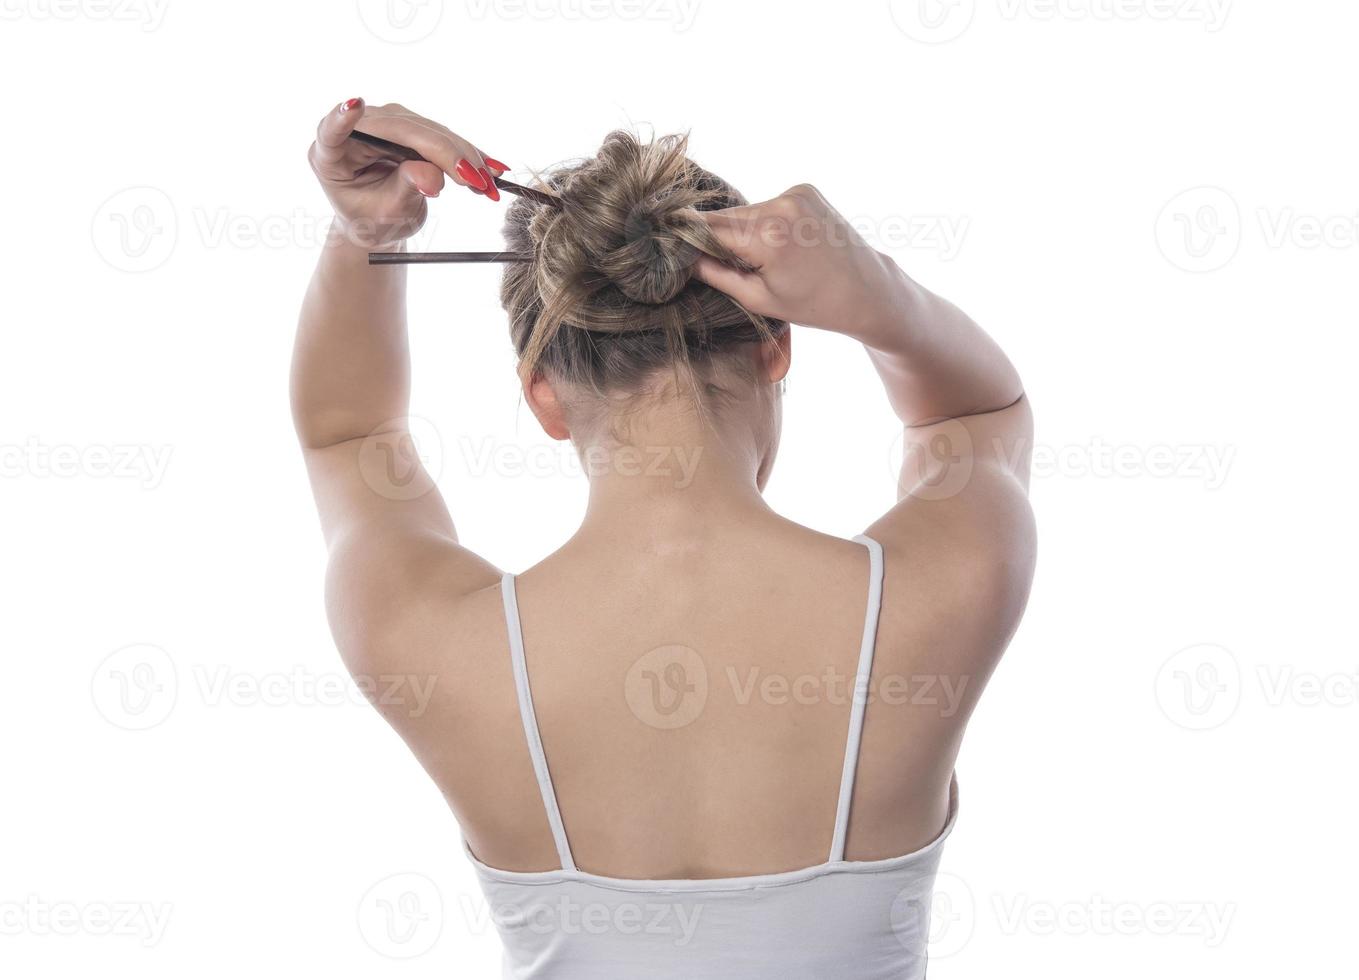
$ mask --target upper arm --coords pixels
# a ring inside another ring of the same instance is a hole
[[[937,672],[960,674],[974,680],[963,709],[968,713],[1017,627],[1027,601],[1036,555],[1036,530],[1027,492],[1033,420],[1027,400],[1023,398],[1001,410],[907,429],[898,503],[868,531],[888,549],[888,576],[898,570],[912,599],[902,608],[912,634],[926,639],[926,657]]]
[[[436,606],[491,584],[500,576],[496,568],[458,543],[456,533],[438,489],[415,453],[408,431],[396,429],[303,451],[328,550],[327,611],[338,648],[352,671],[365,674],[410,650],[410,642]]]
[[[1033,434],[1033,418],[1027,396],[1021,395],[1015,402],[999,410],[943,420],[931,424],[906,426],[903,433],[903,460],[898,482],[898,507],[913,501],[933,501],[967,495],[976,489],[987,490],[986,482],[992,478],[1009,479],[1023,492],[1027,493]]]

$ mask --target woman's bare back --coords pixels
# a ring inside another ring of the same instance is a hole
[[[597,539],[585,533],[515,580],[532,697],[552,780],[576,862],[584,871],[624,878],[708,878],[793,870],[823,863],[829,851],[868,597],[869,557],[864,545],[810,531],[766,511],[719,521],[701,531],[619,527]],[[905,854],[931,840],[944,824],[952,765],[965,720],[1008,633],[1005,608],[990,617],[980,610],[995,604],[994,583],[977,576],[968,595],[955,589],[966,548],[940,556],[926,536],[913,548],[884,527],[885,577],[869,699],[847,842],[847,858],[860,861]],[[385,662],[383,671],[433,676],[436,694],[419,718],[397,707],[386,712],[450,801],[473,853],[487,865],[521,872],[560,866],[518,710],[500,581],[490,575],[484,587],[460,598],[434,599],[403,665]],[[958,623],[959,612],[979,620],[971,627]]]

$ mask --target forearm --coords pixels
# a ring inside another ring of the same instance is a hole
[[[367,249],[350,241],[333,228],[306,293],[300,315],[292,362],[291,399],[295,428],[304,448],[317,448],[363,436],[406,417],[409,400],[409,369],[405,301],[406,275],[404,266],[368,266]]]
[[[869,318],[860,337],[885,385],[894,411],[907,426],[999,410],[1015,402],[1025,394],[1017,371],[995,341],[956,306],[919,285],[884,256],[884,278],[887,283],[878,314]]]

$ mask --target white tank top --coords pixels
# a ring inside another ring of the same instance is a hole
[[[925,976],[931,894],[944,842],[953,828],[957,806],[956,780],[951,786],[947,820],[940,834],[925,847],[904,856],[872,861],[845,861],[845,844],[882,596],[883,561],[881,544],[861,534],[870,556],[869,593],[833,834],[826,863],[790,872],[711,879],[646,880],[614,878],[581,871],[575,865],[550,777],[533,708],[513,575],[504,575],[502,589],[520,711],[527,742],[561,865],[559,871],[509,872],[484,865],[468,850],[504,945],[503,977],[509,980],[653,980],[789,980],[839,978],[908,980]]]

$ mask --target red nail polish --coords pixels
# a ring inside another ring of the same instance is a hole
[[[495,185],[493,179],[487,170],[483,169],[481,172],[486,182],[486,193],[489,198],[494,201],[500,201],[500,196],[498,190]]]
[[[455,168],[456,174],[473,187],[479,190],[486,190],[487,180],[465,159],[460,159]]]
[[[340,112],[346,112],[355,108],[361,104],[362,100],[358,98],[353,98],[343,103],[340,107]]]
[[[506,165],[494,159],[487,156],[483,156],[484,161],[488,167],[499,171],[502,173],[507,172],[510,168]]]

